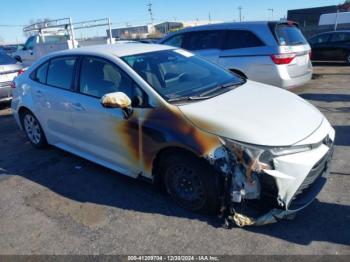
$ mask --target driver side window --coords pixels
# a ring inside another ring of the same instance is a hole
[[[26,42],[24,46],[26,50],[32,50],[34,48],[35,40],[36,42],[36,38],[37,37],[33,36],[29,38]]]
[[[122,92],[126,94],[132,101],[135,101],[135,96],[143,100],[144,93],[142,91],[127,74],[115,65],[103,59],[95,57],[84,57],[82,61],[80,74],[80,78],[79,89],[80,93],[95,97],[100,98],[106,94],[116,92]],[[141,106],[140,104],[135,106]]]

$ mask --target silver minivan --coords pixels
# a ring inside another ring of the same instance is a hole
[[[248,79],[284,88],[291,88],[302,85],[309,81],[312,75],[312,65],[310,59],[311,49],[296,23],[292,22],[268,22],[241,22],[214,24],[183,29],[170,34],[163,38],[160,42],[162,44],[183,48],[205,57]]]

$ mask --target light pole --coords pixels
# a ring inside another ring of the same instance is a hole
[[[273,8],[269,8],[268,11],[271,11],[271,20],[273,20],[273,15],[274,9]]]
[[[242,19],[242,8],[243,10],[242,6],[240,6],[238,7],[239,13],[239,20],[241,23]]]

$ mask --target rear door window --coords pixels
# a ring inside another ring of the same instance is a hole
[[[264,46],[264,43],[253,33],[249,31],[245,30],[227,30],[226,33],[226,37],[224,47],[224,49],[233,49],[246,48],[253,47]]]
[[[309,42],[312,44],[320,44],[328,42],[329,38],[330,38],[330,34],[321,34],[323,35],[316,36],[312,38],[311,38]]]
[[[46,84],[47,71],[49,62],[46,62],[37,68],[34,74],[34,78],[31,74],[31,77],[33,80],[43,84]]]
[[[333,42],[338,42],[349,41],[350,39],[350,34],[342,32],[340,33],[334,33],[332,36],[330,41]]]
[[[60,58],[55,58],[51,60],[49,66],[47,76],[47,83],[48,85],[64,89],[70,89],[72,85],[72,83],[74,76],[74,70],[76,61],[76,57],[58,57]]]
[[[293,25],[281,24],[283,25],[277,25],[276,28],[276,35],[280,45],[284,46],[288,46],[299,45],[307,44],[307,42],[299,28],[297,26]]]
[[[215,30],[210,30],[206,31],[201,31],[188,33],[187,40],[185,46],[186,49],[191,50],[215,49],[221,49],[221,42],[223,31]]]

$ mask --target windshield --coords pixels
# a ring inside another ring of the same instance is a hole
[[[307,42],[299,28],[293,25],[286,25],[282,24],[284,25],[277,25],[276,32],[277,37],[279,41],[280,45],[284,46],[289,45],[297,45],[306,44]]]
[[[0,65],[15,64],[18,62],[13,58],[11,57],[1,50],[0,51]]]
[[[121,58],[128,64],[164,98],[169,101],[175,100],[181,98],[205,95],[207,98],[210,93],[216,94],[226,87],[231,87],[239,85],[245,82],[245,80],[206,60],[198,57],[184,50],[176,49],[178,50],[167,50],[127,56]]]

